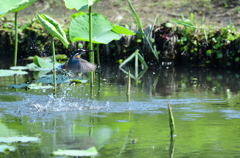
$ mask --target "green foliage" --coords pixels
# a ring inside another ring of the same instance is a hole
[[[88,8],[97,2],[99,0],[64,0],[65,4],[65,5],[68,9],[72,9],[81,10]]]
[[[135,9],[132,4],[131,0],[127,0],[128,2],[129,7],[131,12],[134,17],[138,27],[138,30],[142,37],[144,36],[143,26],[138,14],[137,13]]]
[[[33,61],[38,67],[45,68],[52,68],[52,63],[50,58],[44,58],[46,59],[42,58],[38,57],[39,56],[34,56]]]
[[[232,26],[222,27],[221,29],[215,30],[217,29],[205,28],[201,27],[194,24],[193,20],[187,20],[183,19],[185,20],[175,20],[175,22],[181,27],[178,27],[178,31],[177,33],[179,37],[178,41],[178,45],[181,52],[183,52],[188,55],[190,60],[195,61],[199,60],[197,61],[205,65],[211,65],[223,62],[224,61],[225,62],[225,66],[231,66],[226,64],[227,60],[231,61],[233,57],[229,57],[234,54],[231,54],[227,55],[226,52],[227,46],[232,42],[240,37],[238,33],[237,35],[236,29]]]
[[[92,42],[95,43],[101,43],[106,44],[112,41],[113,40],[117,40],[121,38],[120,34],[122,34],[131,35],[135,33],[131,31],[126,28],[117,25],[113,25],[107,18],[102,15],[97,13],[93,13],[92,16],[92,24],[93,28],[92,33]],[[70,25],[70,30],[69,32],[71,41],[73,42],[80,41],[89,41],[89,15],[88,13],[80,12],[81,13],[77,13],[72,16],[73,18]]]
[[[117,25],[113,24],[113,26],[112,31],[118,34],[132,35],[136,35],[134,34],[136,33],[122,26]]]
[[[52,36],[57,38],[58,39],[63,43],[65,47],[68,47],[69,43],[68,41],[65,33],[61,27],[59,23],[52,18],[44,14],[38,14],[36,17],[42,25]]]
[[[28,7],[33,4],[36,0],[6,0],[8,1],[1,0],[0,3],[0,15],[6,14],[10,12],[18,12]]]

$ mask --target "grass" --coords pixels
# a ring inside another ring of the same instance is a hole
[[[174,18],[179,17],[183,14],[187,16],[192,12],[196,13],[200,16],[206,15],[206,20],[209,24],[213,25],[220,24],[224,26],[228,25],[230,23],[227,19],[228,15],[222,13],[230,12],[232,16],[239,13],[239,5],[235,5],[235,7],[230,10],[222,5],[219,5],[220,1],[214,2],[211,0],[193,0],[195,1],[187,0],[163,0],[159,1],[155,0],[148,0],[144,1],[138,0],[134,0],[133,4],[139,14],[144,26],[153,23],[156,15],[161,14],[160,18],[162,19],[161,23],[170,19]],[[65,20],[74,12],[65,8],[64,5],[57,0],[48,0],[42,2],[40,1],[20,13],[19,14],[19,24],[30,19],[35,15],[35,11],[40,13],[42,12],[46,13],[59,21],[60,23],[69,22]],[[134,19],[128,17],[132,15],[130,15],[127,4],[127,1],[123,0],[122,1],[108,0],[98,2],[94,8],[93,12],[100,12],[109,18],[112,22],[116,22],[122,24],[130,24],[134,23]],[[233,24],[240,24],[240,20],[233,18]],[[50,7],[43,11],[42,10],[42,6],[45,6],[48,2]],[[9,17],[13,19],[13,15],[8,15],[12,17]],[[223,4],[224,0],[222,0]]]

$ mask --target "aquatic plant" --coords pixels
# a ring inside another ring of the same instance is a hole
[[[174,116],[172,110],[172,108],[170,104],[168,104],[168,108],[169,120],[170,134],[171,138],[173,138],[175,133],[175,125]]]
[[[7,1],[0,1],[0,16],[9,13],[15,13],[14,27],[15,31],[15,38],[14,55],[14,66],[18,65],[17,64],[17,60],[18,46],[18,21],[17,16],[18,18],[18,12],[28,7],[33,4],[36,0],[9,0]]]
[[[55,51],[54,38],[56,38],[60,40],[66,48],[67,46],[68,48],[69,43],[68,41],[65,33],[58,22],[53,19],[50,17],[44,14],[38,14],[36,17],[38,20],[47,31],[49,32],[52,37],[51,47],[52,47],[53,65],[53,82],[55,90],[56,92],[56,85],[57,87],[56,78],[56,60]]]
[[[153,40],[152,35],[153,28],[156,22],[157,18],[156,16],[155,21],[153,25],[148,31],[144,31],[143,26],[138,14],[132,4],[131,0],[127,0],[128,4],[128,5],[133,16],[136,22],[138,27],[138,31],[137,34],[141,39],[145,41],[144,44],[145,42],[150,49],[156,59],[159,60],[159,56],[160,52],[158,51],[157,50]]]
[[[148,67],[144,59],[141,54],[140,55],[138,48],[137,50],[120,64],[119,69],[123,71],[124,73],[129,75],[132,78],[136,80],[140,79],[144,74],[148,68]],[[126,68],[127,64],[128,66],[132,60],[134,60],[135,70],[134,68],[135,72],[133,75],[131,72],[130,72],[124,69],[124,65]],[[141,63],[141,67],[144,69],[139,73],[139,62]]]
[[[219,64],[225,63],[224,67],[233,66],[233,64],[239,64],[240,59],[238,53],[231,53],[238,50],[233,50],[229,47],[236,47],[233,42],[240,37],[233,25],[226,26],[219,29],[215,29],[197,24],[195,16],[192,13],[188,20],[185,16],[181,19],[176,19],[172,20],[177,24],[177,29],[176,34],[178,37],[177,46],[178,44],[179,53],[184,52],[183,54],[188,55],[187,60],[195,64],[211,66],[221,65]]]
[[[81,11],[85,9],[88,9],[88,13],[84,12],[80,12],[72,15],[72,20],[70,26],[69,32],[71,41],[73,42],[80,41],[85,41],[89,42],[90,58],[90,62],[95,64],[94,59],[94,52],[93,43],[100,44],[106,44],[112,41],[113,40],[117,40],[121,38],[120,34],[130,35],[134,35],[135,33],[121,26],[113,24],[106,18],[102,15],[97,13],[92,13],[92,6],[98,1],[96,0],[84,0],[86,1],[78,0],[79,1],[73,0],[65,0],[65,4],[67,8],[72,9],[76,9],[77,11]],[[93,85],[93,72],[91,72],[91,85]]]

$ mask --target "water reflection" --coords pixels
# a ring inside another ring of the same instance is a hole
[[[153,158],[164,157],[176,158],[185,157],[197,158],[198,157],[239,157],[240,136],[239,131],[240,130],[239,123],[240,116],[239,97],[240,86],[238,73],[228,72],[222,73],[203,70],[181,70],[172,69],[168,70],[161,70],[153,72],[147,72],[140,82],[133,82],[131,92],[131,101],[127,102],[126,94],[127,88],[127,76],[119,71],[112,71],[110,70],[97,74],[98,79],[93,88],[93,99],[89,99],[91,93],[88,85],[83,84],[77,85],[64,84],[59,86],[58,94],[55,98],[50,91],[18,89],[17,91],[6,87],[15,82],[10,78],[0,78],[0,136],[8,136],[25,135],[39,137],[42,141],[37,144],[31,144],[17,145],[17,151],[7,156],[17,158],[24,157],[28,158],[35,157],[51,157],[51,153],[58,149],[85,149],[92,146],[96,146],[100,154],[98,157],[115,157],[134,158],[149,157]],[[171,139],[169,132],[168,119],[167,104],[171,104],[174,112],[176,127],[176,137]],[[19,83],[25,83],[28,79],[24,77],[20,77],[17,81]]]

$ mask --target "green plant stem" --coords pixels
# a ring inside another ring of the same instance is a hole
[[[17,16],[18,18],[18,12],[15,12],[15,21],[14,25],[15,29],[15,40],[14,55],[14,66],[17,66],[17,60],[18,46],[18,21]]]
[[[97,56],[97,61],[98,67],[101,67],[100,58],[100,48],[99,50],[100,45],[98,43],[97,45],[97,52],[96,50]]]
[[[56,65],[55,67],[56,63],[56,59],[55,50],[54,40],[52,37],[52,48],[53,62],[53,80],[54,92],[56,93],[57,84],[56,81]]]
[[[172,109],[169,103],[168,106],[169,119],[170,133],[172,139],[174,137],[175,129],[175,124],[174,117],[172,111]]]
[[[139,68],[138,63],[138,53],[135,53],[135,78],[138,78],[138,66]]]
[[[128,72],[128,80],[127,93],[127,100],[130,101],[131,91],[131,83],[130,70]]]
[[[127,0],[128,2],[129,7],[137,23],[139,31],[140,31],[142,38],[145,38],[143,37],[144,35],[143,26],[141,21],[135,9],[132,4],[131,0]]]
[[[90,5],[89,10],[89,43],[90,57],[90,62],[93,63],[94,63],[94,53],[93,49],[92,36],[93,27],[92,22],[92,8]],[[94,73],[92,71],[91,73],[91,80],[90,85],[93,86]]]

